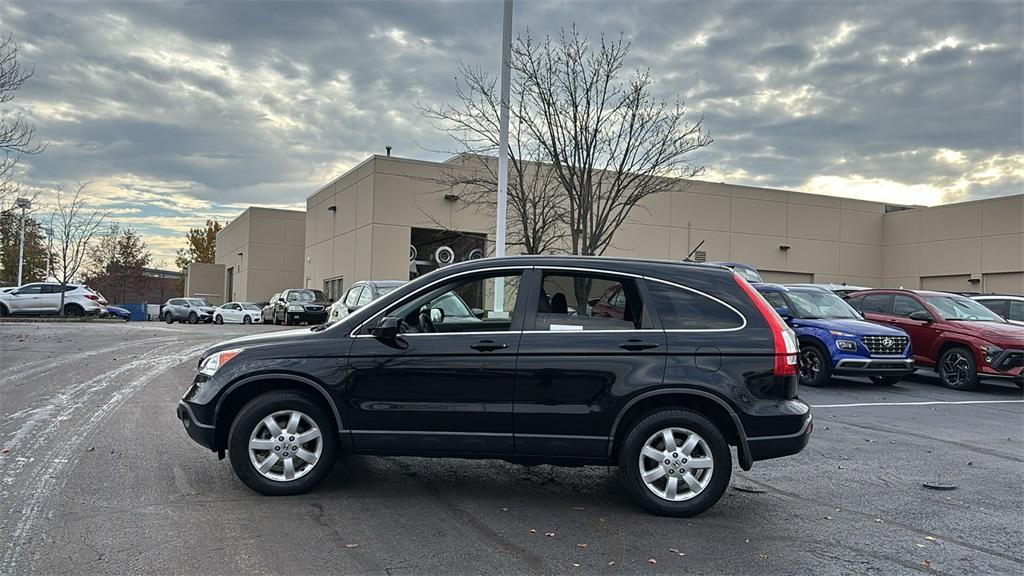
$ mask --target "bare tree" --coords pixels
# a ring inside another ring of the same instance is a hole
[[[7,203],[19,194],[20,188],[14,178],[17,165],[22,156],[41,153],[45,147],[36,138],[34,125],[18,115],[12,115],[3,109],[0,113],[0,212],[14,209],[13,202]],[[5,104],[13,100],[17,92],[34,73],[34,68],[26,69],[18,62],[19,47],[10,33],[0,39],[0,104]]]
[[[638,203],[647,197],[679,185],[677,179],[688,179],[703,172],[703,166],[689,162],[689,154],[713,142],[703,126],[703,118],[688,123],[684,104],[678,99],[672,104],[656,98],[652,91],[653,79],[649,70],[636,71],[623,81],[623,66],[631,45],[620,36],[615,42],[602,38],[596,49],[573,27],[562,31],[557,41],[535,42],[528,32],[515,41],[511,66],[530,112],[521,116],[528,131],[544,152],[567,197],[567,224],[574,254],[601,255],[608,248],[615,233]]]
[[[82,194],[88,183],[79,183],[75,192],[68,198],[60,187],[56,191],[56,206],[51,219],[51,224],[54,242],[54,268],[53,273],[62,286],[60,306],[60,314],[65,316],[65,291],[67,286],[78,274],[89,253],[90,245],[101,233],[107,213],[99,210],[87,210]]]
[[[434,180],[443,190],[459,197],[460,209],[470,209],[494,216],[497,202],[497,156],[499,144],[499,126],[500,98],[496,77],[481,70],[462,65],[460,69],[461,81],[457,80],[455,103],[442,103],[439,107],[420,106],[421,111],[456,142],[458,158],[443,169],[440,177]],[[561,186],[543,156],[544,151],[530,136],[522,120],[526,100],[517,93],[511,99],[509,141],[508,208],[510,218],[507,245],[520,247],[524,254],[538,254],[564,250],[565,233],[562,224],[564,220]],[[447,224],[434,220],[435,223],[447,228]]]

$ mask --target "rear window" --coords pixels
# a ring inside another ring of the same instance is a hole
[[[738,312],[707,296],[675,286],[656,281],[648,281],[647,287],[664,328],[668,330],[709,330],[738,329],[744,325],[744,319]]]

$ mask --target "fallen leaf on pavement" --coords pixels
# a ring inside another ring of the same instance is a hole
[[[925,559],[922,563],[922,565],[926,567],[930,567],[931,563],[930,560]]]
[[[935,537],[931,536],[926,536],[925,539],[931,541],[936,541],[937,539]]]
[[[555,532],[549,532],[545,533],[545,536],[550,537],[555,537]]]
[[[648,564],[649,563],[653,565],[653,564],[657,564],[657,560],[654,558],[652,558],[648,560]]]
[[[957,489],[957,485],[950,485],[926,482],[921,485],[926,488],[934,490],[939,490],[944,491]]]
[[[588,544],[584,543],[579,543],[581,544],[577,544],[577,547],[583,549],[584,549],[588,548]]]
[[[576,563],[573,563],[572,566],[576,567],[580,567],[580,564]]]
[[[529,533],[533,534],[537,533],[537,530],[535,529],[529,529]]]
[[[357,544],[354,544],[354,543],[352,544],[346,544],[345,547],[350,549],[355,548],[357,548],[361,545]]]
[[[615,561],[609,561],[607,565],[610,566],[614,566],[616,564]]]
[[[878,517],[874,518],[873,517],[873,522],[877,523],[881,523],[884,521],[880,518],[876,518]]]
[[[11,452],[11,449],[6,447],[2,449],[0,449],[0,454],[7,454]]]

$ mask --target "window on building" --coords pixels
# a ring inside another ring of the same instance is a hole
[[[343,277],[335,277],[323,281],[323,290],[331,300],[339,300],[344,292],[343,285]]]

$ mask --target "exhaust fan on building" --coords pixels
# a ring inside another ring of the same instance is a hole
[[[410,245],[410,255],[409,266],[410,274],[417,275],[419,274],[418,268],[422,266],[432,265],[430,261],[422,260],[417,260],[418,250],[414,245]]]
[[[433,258],[440,268],[451,264],[455,261],[455,254],[451,247],[445,246],[440,246],[434,251]]]
[[[469,251],[466,260],[473,260],[480,259],[484,257],[484,253],[482,249],[477,248]]]

